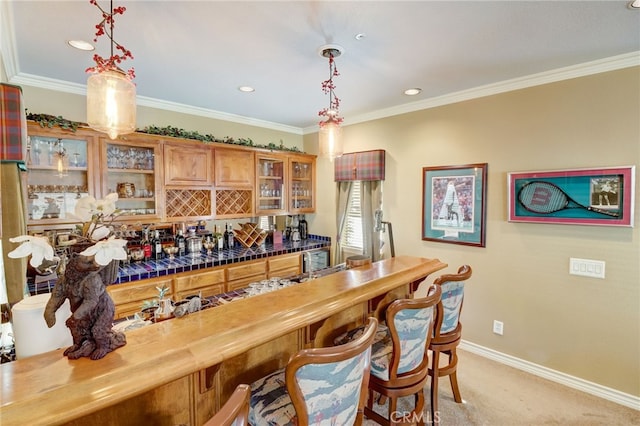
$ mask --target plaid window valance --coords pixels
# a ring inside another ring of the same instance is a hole
[[[335,176],[335,181],[351,181],[355,180],[364,181],[376,181],[385,179],[385,150],[373,150],[371,151],[364,151],[344,154],[334,160]]]

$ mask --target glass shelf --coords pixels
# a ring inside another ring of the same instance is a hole
[[[256,209],[258,214],[275,214],[284,213],[285,209],[285,185],[286,157],[270,156],[262,155],[258,154],[256,164],[257,187],[256,188]]]
[[[156,159],[161,158],[157,144],[153,144],[129,140],[125,142],[118,140],[114,141],[103,139],[103,166],[106,171],[103,183],[104,195],[115,192],[119,197],[116,206],[121,212],[119,218],[126,220],[128,216],[148,216],[152,217],[158,215],[157,198],[158,175],[157,170],[158,163]]]

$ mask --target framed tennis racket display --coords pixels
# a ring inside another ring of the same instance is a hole
[[[457,244],[481,247],[485,247],[486,198],[487,190],[487,163],[454,166],[423,167],[423,201],[422,240]]]
[[[508,174],[508,188],[509,222],[530,222],[585,225],[624,226],[633,227],[634,206],[635,166],[529,172],[513,172]]]

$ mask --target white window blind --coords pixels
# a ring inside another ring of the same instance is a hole
[[[347,215],[345,227],[342,237],[342,247],[362,250],[363,248],[362,220],[361,195],[361,181],[352,181],[352,189],[351,196],[347,210]]]

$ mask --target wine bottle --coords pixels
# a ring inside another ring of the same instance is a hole
[[[150,260],[152,256],[152,249],[151,244],[149,238],[149,233],[148,229],[144,229],[143,235],[143,239],[141,243],[142,249],[143,249],[144,257],[145,261]]]
[[[301,218],[299,221],[299,226],[300,238],[305,241],[308,237],[308,224],[306,220],[304,215],[303,214]]]
[[[175,239],[175,246],[178,247],[178,256],[184,256],[186,253],[186,244],[182,229],[178,229],[178,234]]]
[[[152,257],[156,260],[162,259],[163,258],[163,254],[162,243],[159,235],[159,231],[157,230],[156,229],[154,236],[154,237],[151,242],[152,250]]]
[[[229,232],[228,228],[228,224],[225,224],[225,228],[224,232],[222,236],[223,240],[223,249],[227,250],[229,247],[228,243],[229,239],[228,236]]]
[[[233,249],[235,244],[235,239],[232,226],[229,226],[227,232],[227,246],[229,249]]]

